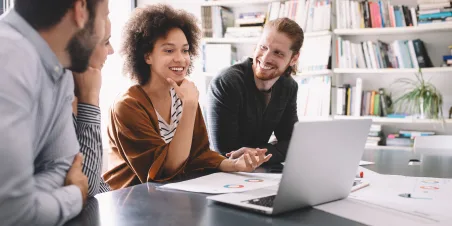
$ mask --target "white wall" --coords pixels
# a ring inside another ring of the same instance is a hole
[[[103,172],[108,168],[108,160],[107,162],[109,148],[107,132],[108,118],[109,108],[118,94],[127,89],[130,85],[129,80],[123,76],[122,69],[123,62],[119,54],[119,48],[123,26],[129,17],[132,9],[131,1],[127,0],[110,0],[109,2],[110,18],[112,26],[112,34],[110,41],[115,51],[113,55],[109,56],[102,71],[102,86],[100,96],[100,105],[102,116],[101,120],[102,138],[104,151]]]

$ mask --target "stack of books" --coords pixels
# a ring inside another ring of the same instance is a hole
[[[418,136],[431,136],[435,135],[435,132],[427,131],[404,131],[402,130],[398,132],[400,133],[394,134],[389,134],[387,137],[386,142],[386,146],[395,146],[408,147],[412,147],[414,143],[415,138]]]
[[[337,64],[341,68],[365,68],[369,69],[392,68],[419,68],[433,67],[433,65],[422,40],[418,39],[414,40],[396,40],[391,43],[387,43],[380,41],[372,42],[374,41],[367,41],[359,43],[352,43],[348,40],[343,40],[343,37],[338,37],[337,42],[338,51],[336,53]]]
[[[383,136],[382,133],[382,125],[376,124],[372,124],[370,129],[366,143],[366,146],[378,146],[381,142]]]
[[[418,18],[418,22],[421,26],[421,24],[426,24],[446,22],[452,22],[452,12],[451,1],[449,0],[417,0],[419,10],[418,13],[419,14]]]
[[[351,0],[343,0],[337,2],[336,12],[338,20],[336,26],[340,29],[376,28],[417,26],[417,21],[416,10],[414,7],[410,7],[403,5],[394,5],[388,0],[363,1]]]

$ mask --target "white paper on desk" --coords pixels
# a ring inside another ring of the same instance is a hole
[[[361,160],[359,164],[359,166],[370,165],[375,163],[373,162],[365,161]],[[285,165],[285,162],[280,163],[283,165]]]
[[[452,225],[452,218],[450,211],[452,208],[452,179],[446,179],[398,176],[392,175],[383,175],[372,172],[365,172],[365,178],[370,181],[371,185],[350,194],[348,199],[322,205],[315,207],[315,208],[350,219],[366,224],[375,225]],[[428,198],[426,199],[403,198],[398,195],[409,192],[413,197]]]
[[[194,179],[176,183],[172,183],[161,186],[159,188],[167,189],[171,189],[187,191],[192,192],[213,194],[217,194],[239,192],[243,192],[267,187],[271,186],[278,185],[281,179],[281,174],[253,173],[226,173],[220,172],[201,177]]]

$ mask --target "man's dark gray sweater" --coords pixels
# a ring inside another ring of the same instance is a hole
[[[212,80],[208,91],[207,124],[210,139],[214,150],[224,154],[242,147],[261,148],[268,148],[267,154],[272,154],[273,156],[270,161],[271,163],[281,162],[285,160],[289,142],[291,137],[294,125],[298,121],[297,112],[297,94],[298,86],[294,79],[288,76],[281,76],[272,87],[270,102],[266,106],[264,95],[257,88],[254,79],[254,74],[252,68],[252,59],[248,59],[222,71],[217,77]],[[273,132],[278,140],[277,144],[269,144],[268,141]]]

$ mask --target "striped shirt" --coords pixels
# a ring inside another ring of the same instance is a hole
[[[84,161],[82,169],[83,173],[88,177],[88,196],[92,197],[99,193],[106,192],[111,190],[109,186],[105,182],[101,176],[103,153],[101,134],[101,113],[99,107],[87,104],[78,103],[77,108],[77,117],[73,114],[73,121],[78,141],[80,145],[80,151],[84,157]]]
[[[182,115],[182,102],[178,96],[176,94],[174,88],[170,88],[170,94],[172,98],[171,111],[171,115],[170,124],[167,123],[159,113],[155,110],[158,117],[161,138],[166,142],[164,143],[170,143],[172,140],[176,131],[179,122]]]

